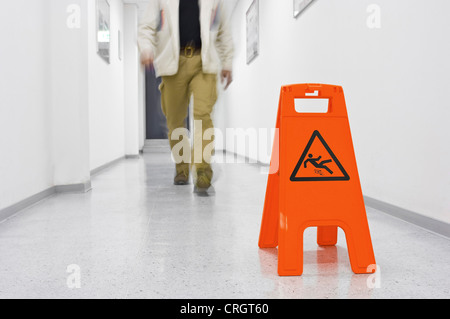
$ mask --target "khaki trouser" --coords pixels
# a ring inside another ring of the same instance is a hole
[[[178,173],[182,170],[189,169],[190,163],[195,164],[196,168],[211,171],[210,163],[211,145],[213,138],[211,134],[207,134],[206,139],[204,134],[207,129],[213,129],[213,123],[210,116],[217,99],[216,74],[203,74],[201,56],[197,54],[191,57],[180,56],[178,74],[171,76],[163,76],[160,88],[161,94],[162,110],[166,117],[169,131],[169,140],[173,156],[178,163],[181,157],[185,159],[175,165]],[[190,99],[193,94],[193,105],[194,123],[194,142],[191,150],[187,133],[182,137],[177,134],[173,134],[176,129],[185,128],[185,123]],[[188,156],[182,151],[188,149],[192,153]],[[208,145],[208,151],[204,151]]]

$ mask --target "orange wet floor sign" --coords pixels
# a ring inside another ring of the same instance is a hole
[[[269,248],[278,247],[278,272],[280,276],[301,275],[303,271],[303,231],[309,227],[317,227],[317,243],[324,246],[337,244],[337,228],[340,227],[345,232],[352,271],[356,273],[370,273],[374,271],[375,261],[353,146],[343,90],[340,86],[313,84],[301,84],[282,87],[277,119],[277,125],[280,137],[275,139],[271,163],[271,173],[268,179],[259,243],[259,248]],[[301,113],[296,110],[295,99],[314,99],[327,100],[328,106],[327,113]]]

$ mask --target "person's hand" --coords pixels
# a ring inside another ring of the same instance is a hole
[[[145,51],[141,53],[141,63],[147,68],[152,68],[153,66],[154,57],[152,52],[145,52]]]
[[[226,81],[226,84],[224,89],[226,90],[232,82],[233,81],[232,76],[232,72],[227,70],[222,70],[221,75],[221,83],[225,83],[223,82]]]

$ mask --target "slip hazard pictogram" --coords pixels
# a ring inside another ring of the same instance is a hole
[[[322,136],[319,131],[315,130],[313,134],[305,148],[299,160],[290,177],[291,182],[314,181],[348,181],[350,178],[342,165]]]

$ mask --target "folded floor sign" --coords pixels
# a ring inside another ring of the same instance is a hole
[[[282,87],[277,119],[277,127],[279,131],[278,145],[274,144],[274,151],[272,155],[272,165],[278,165],[278,170],[271,170],[268,181],[259,241],[259,248],[278,247],[278,275],[301,275],[303,271],[303,231],[309,227],[318,227],[317,240],[319,245],[335,245],[337,241],[337,227],[341,228],[345,231],[352,270],[356,273],[370,273],[375,271],[375,261],[356,162],[342,87],[329,85],[313,84],[301,84]],[[328,99],[328,111],[324,113],[299,113],[295,106],[295,99]]]

